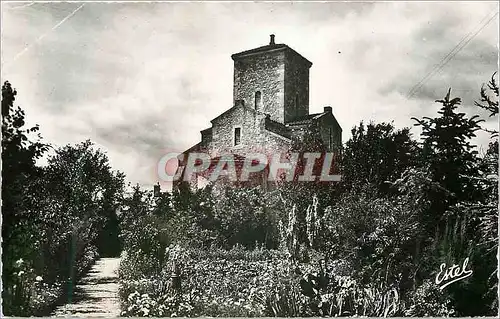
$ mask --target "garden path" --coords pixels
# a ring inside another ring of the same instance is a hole
[[[59,316],[98,317],[118,317],[120,314],[118,294],[118,277],[117,272],[120,258],[100,258],[87,274],[74,289],[73,302],[58,307],[53,315]]]

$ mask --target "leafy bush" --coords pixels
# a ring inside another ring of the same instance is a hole
[[[14,285],[10,287],[4,287],[7,296],[11,296],[9,307],[18,314],[26,316],[33,315],[45,315],[50,311],[52,306],[58,302],[65,292],[65,286],[66,282],[61,280],[55,282],[45,279],[43,273],[37,273],[31,261],[20,259],[15,262]],[[89,269],[92,264],[94,263],[98,256],[96,247],[93,247],[86,250],[84,255],[77,266],[75,277],[78,278]]]
[[[190,309],[190,315],[225,316],[260,316],[264,314],[262,300],[265,300],[267,291],[273,287],[265,285],[273,282],[271,278],[283,277],[288,262],[281,253],[274,251],[262,250],[248,251],[238,248],[226,252],[220,249],[209,251],[198,249],[186,250],[176,246],[172,246],[167,249],[170,263],[175,259],[182,267],[182,298],[178,299],[187,303],[178,302],[179,307],[185,310]],[[170,284],[171,273],[169,267],[161,269],[151,269],[145,273],[144,263],[129,261],[138,259],[134,256],[125,255],[119,270],[121,282],[120,291],[123,315],[130,315],[137,316],[145,314],[135,303],[139,302],[144,303],[151,298],[157,306],[164,305],[165,301],[171,302],[173,293]],[[171,310],[162,310],[165,316]],[[154,310],[147,313],[157,313],[161,310]],[[141,296],[139,300],[137,294]]]
[[[192,249],[183,249],[177,246],[172,246],[168,248],[169,264],[175,259],[182,269],[182,292],[177,295],[171,286],[171,268],[150,270],[147,274],[144,265],[147,259],[137,262],[137,256],[124,256],[120,269],[120,296],[122,315],[127,316],[239,316],[329,316],[350,315],[387,316],[402,315],[404,307],[397,286],[388,287],[369,285],[363,286],[350,276],[336,275],[345,271],[343,262],[331,262],[321,268],[312,263],[298,263],[288,259],[288,254],[278,251],[259,249],[248,251],[238,248],[227,251],[219,249],[210,250]]]
[[[432,315],[451,313],[453,308],[437,296],[434,291],[418,285],[414,277],[419,267],[408,252],[417,247],[420,233],[418,216],[425,207],[414,192],[408,194],[399,185],[405,181],[393,184],[402,191],[395,199],[377,198],[377,191],[366,186],[362,193],[344,193],[332,206],[322,209],[316,196],[312,196],[312,202],[302,204],[303,212],[293,204],[289,213],[277,217],[279,250],[264,249],[265,242],[250,251],[238,243],[228,251],[217,247],[226,241],[214,240],[210,248],[191,239],[195,229],[203,229],[200,219],[192,214],[191,223],[180,229],[173,228],[181,217],[174,205],[169,212],[169,219],[154,213],[154,208],[133,224],[136,230],[131,231],[132,245],[128,245],[120,266],[120,295],[122,315],[131,316],[271,316],[396,316],[408,313],[426,313]],[[171,278],[174,262],[182,267],[182,292],[174,291]],[[416,286],[420,297],[435,306],[419,308],[411,297],[415,292]],[[205,203],[205,217],[216,202],[205,196],[205,200],[193,206]],[[233,189],[229,196],[235,196]],[[436,305],[446,305],[442,309]],[[141,242],[149,243],[143,247]]]
[[[449,316],[455,314],[455,312],[452,306],[452,301],[440,292],[438,287],[430,280],[427,280],[420,286],[416,290],[410,299],[409,304],[404,313],[407,316],[417,316],[421,317],[426,316]]]
[[[37,160],[46,154],[50,146],[41,142],[41,135],[35,135],[39,127],[26,128],[25,113],[20,107],[14,108],[14,102],[17,94],[8,81],[2,87],[2,269],[2,297],[3,314],[17,316],[38,314],[47,315],[58,298],[64,295],[68,278],[75,280],[88,269],[97,257],[96,247],[103,247],[99,244],[111,245],[99,238],[105,226],[113,224],[116,209],[119,205],[123,184],[123,174],[111,170],[107,156],[89,141],[54,149],[55,153],[48,157],[48,165],[41,167],[36,165]]]

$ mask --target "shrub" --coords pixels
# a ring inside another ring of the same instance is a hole
[[[387,286],[371,284],[362,286],[355,278],[340,274],[348,272],[348,265],[342,262],[335,261],[318,268],[316,261],[308,263],[299,263],[292,261],[284,252],[262,249],[247,251],[238,246],[228,251],[220,249],[207,250],[195,249],[184,249],[178,246],[170,246],[167,251],[169,266],[174,259],[181,265],[182,275],[182,292],[177,295],[171,286],[171,270],[168,266],[161,269],[147,268],[147,256],[125,255],[120,266],[120,298],[123,316],[227,316],[231,317],[284,316],[290,317],[305,316],[329,316],[350,315],[385,316],[402,315],[404,308],[397,285]]]
[[[165,315],[189,311],[189,315],[224,316],[262,316],[264,312],[264,304],[267,294],[274,286],[269,284],[285,277],[288,266],[288,262],[283,254],[275,251],[261,250],[248,251],[238,248],[228,251],[217,249],[209,251],[198,249],[186,250],[176,246],[172,246],[166,251],[170,262],[175,259],[182,267],[182,295],[172,299],[173,292],[170,286],[170,279],[171,273],[169,267],[158,269],[147,268],[147,257],[139,258],[135,255],[125,255],[120,266],[120,298],[122,305],[122,314],[137,316],[146,315],[139,305],[148,305],[147,315],[153,315],[161,312]],[[176,305],[181,308],[172,310],[171,305]],[[158,310],[161,304],[163,310]]]
[[[51,309],[65,293],[66,282],[66,278],[60,278],[55,281],[44,278],[44,274],[37,272],[30,261],[20,259],[15,262],[14,285],[10,287],[4,287],[4,293],[9,299],[3,302],[9,302],[10,310],[16,314],[25,316],[36,315],[47,315]],[[75,266],[75,274],[76,278],[80,277],[94,263],[98,256],[96,247],[90,245],[85,251],[82,258],[76,261]]]
[[[452,306],[452,301],[440,292],[438,288],[430,279],[422,283],[415,291],[409,301],[409,304],[403,315],[410,316],[449,316],[454,314],[455,312]]]

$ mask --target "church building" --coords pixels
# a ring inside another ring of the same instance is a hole
[[[180,177],[185,169],[187,156],[191,152],[205,152],[213,159],[224,154],[234,154],[236,158],[244,159],[246,154],[253,153],[273,154],[286,152],[307,133],[313,134],[327,152],[340,153],[342,129],[333,114],[331,106],[325,106],[322,113],[309,114],[309,73],[312,63],[300,54],[287,45],[275,43],[275,35],[270,35],[270,44],[231,55],[234,62],[233,106],[211,120],[211,127],[201,131],[201,141],[178,156]],[[197,177],[190,185],[199,186],[200,181]]]

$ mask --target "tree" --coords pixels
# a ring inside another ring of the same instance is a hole
[[[121,229],[122,231],[120,235],[122,239],[125,251],[130,252],[138,252],[151,258],[150,262],[154,263],[162,259],[165,249],[170,243],[170,238],[164,238],[163,234],[167,232],[164,229],[164,216],[158,216],[158,214],[153,214],[154,210],[154,200],[152,192],[144,190],[143,191],[138,184],[132,188],[132,193],[124,198],[123,205],[123,209],[120,215]],[[155,266],[161,266],[161,260],[159,265]]]
[[[37,222],[38,218],[36,210],[36,199],[33,194],[39,180],[41,171],[35,165],[36,160],[42,157],[48,149],[48,145],[41,142],[41,138],[39,134],[33,140],[33,134],[39,130],[38,126],[25,129],[25,112],[20,108],[14,109],[14,103],[17,92],[7,80],[2,87],[2,239],[2,263],[3,307],[6,314],[12,314],[21,315],[30,313],[26,306],[24,296],[15,293],[13,288],[17,281],[15,274],[15,262],[21,259],[32,260],[32,256],[37,254],[38,242],[34,240],[39,228]],[[26,245],[27,241],[34,245]]]
[[[258,188],[233,188],[229,186],[224,188],[224,192],[214,200],[213,211],[213,220],[205,219],[204,228],[209,229],[213,228],[217,229],[217,235],[219,244],[225,248],[229,249],[237,245],[250,249],[260,246],[272,249],[277,247],[277,238],[276,217],[267,207],[264,192]],[[207,216],[207,213],[201,215]]]
[[[477,176],[469,176],[479,185],[476,185],[482,189],[484,196],[481,203],[475,203],[474,209],[482,212],[480,228],[481,234],[481,244],[485,245],[489,251],[494,251],[498,249],[498,190],[499,175],[498,166],[499,157],[498,138],[498,130],[490,131],[491,134],[489,146],[485,154],[481,160],[480,167],[480,174]],[[495,79],[496,71],[487,85],[487,87],[492,94],[488,94],[484,84],[480,90],[481,102],[475,102],[475,105],[490,112],[489,117],[493,117],[498,116],[499,110],[499,88]]]
[[[118,220],[116,213],[121,204],[124,184],[124,175],[111,169],[108,158],[101,150],[95,148],[91,142],[88,140],[74,146],[70,145],[57,149],[55,155],[48,159],[48,165],[44,171],[45,188],[46,194],[44,201],[45,205],[46,229],[52,233],[45,238],[52,238],[55,234],[61,245],[72,236],[77,236],[79,249],[75,253],[83,253],[87,245],[96,245],[103,255],[116,255],[120,250],[118,235]]]
[[[373,184],[381,195],[385,195],[391,193],[391,187],[389,182],[398,179],[404,170],[417,164],[418,145],[412,138],[408,127],[397,131],[392,123],[381,123],[377,124],[370,122],[366,127],[362,121],[359,126],[352,129],[352,136],[346,143],[342,158],[342,171],[343,187],[346,190],[360,188],[367,184]]]
[[[295,257],[306,258],[310,244],[307,225],[308,211],[311,212],[313,201],[316,210],[322,212],[323,208],[330,204],[339,191],[338,182],[331,182],[321,181],[319,176],[322,172],[324,160],[326,159],[327,149],[322,140],[318,128],[313,126],[293,138],[289,153],[298,155],[298,161],[295,169],[293,181],[278,180],[275,187],[272,191],[265,194],[264,199],[265,204],[263,209],[268,215],[273,216],[275,223],[280,222],[285,228],[294,219],[293,236],[296,241],[292,250],[289,246],[289,250]],[[313,168],[313,175],[316,179],[312,181],[303,181],[299,180],[309,160],[304,157],[304,153],[316,153],[321,155],[316,159]],[[339,174],[339,154],[335,154],[332,160],[329,174]],[[283,229],[280,229],[281,235],[283,238]]]
[[[490,142],[486,153],[479,159],[478,174],[474,176],[466,176],[483,195],[479,199],[460,203],[465,216],[470,216],[468,220],[463,220],[463,228],[470,229],[468,238],[460,237],[461,241],[474,243],[470,249],[474,254],[474,261],[478,270],[474,276],[473,289],[482,294],[478,298],[484,306],[481,313],[498,309],[498,302],[497,293],[498,283],[496,261],[498,249],[498,187],[499,183],[498,160],[499,156],[498,141],[498,130],[486,131],[490,133]],[[481,102],[475,102],[475,105],[490,112],[489,117],[498,117],[498,103],[499,91],[495,77],[496,71],[487,85],[483,85],[480,92]],[[467,301],[471,300],[470,296]]]
[[[480,229],[481,221],[485,216],[485,207],[496,208],[499,202],[490,195],[497,185],[492,186],[483,175],[487,170],[484,158],[480,158],[471,141],[482,121],[477,114],[469,118],[463,113],[456,112],[461,102],[460,98],[450,98],[451,88],[444,99],[435,101],[443,105],[439,112],[440,117],[416,119],[417,125],[422,127],[423,145],[422,160],[426,165],[430,174],[429,178],[440,186],[427,191],[425,197],[431,205],[424,211],[422,224],[429,242],[434,242],[428,252],[435,263],[444,262],[451,264],[469,258],[474,267],[474,273],[470,279],[447,288],[446,292],[453,300],[458,315],[466,316],[484,314],[488,311],[488,306],[491,302],[491,295],[487,296],[488,288],[488,275],[492,270],[491,266],[495,261],[495,256],[483,248]],[[488,107],[475,103],[480,107],[486,108],[494,115],[498,112],[494,110],[495,101],[487,97],[484,87],[481,91],[482,100],[487,103]],[[489,156],[493,155],[490,144]],[[497,203],[492,206],[492,200]],[[486,224],[491,225],[490,221]]]
[[[460,98],[450,99],[451,88],[444,99],[435,101],[444,105],[438,112],[439,116],[434,118],[425,117],[421,119],[412,118],[418,123],[414,125],[422,127],[423,148],[421,161],[429,166],[433,180],[439,183],[446,192],[439,191],[430,195],[432,202],[431,213],[432,215],[427,225],[437,226],[440,232],[444,231],[445,222],[443,216],[449,208],[461,200],[468,200],[481,196],[472,182],[463,176],[472,176],[477,175],[477,152],[470,140],[480,128],[479,124],[482,120],[478,119],[478,115],[468,118],[465,113],[458,113],[457,109],[461,102]]]
[[[499,112],[499,103],[498,99],[499,95],[499,88],[497,83],[495,79],[496,72],[495,71],[489,82],[481,87],[480,96],[481,97],[480,102],[475,101],[475,105],[489,112],[489,117],[495,117]],[[491,138],[498,137],[498,130],[494,130],[492,131],[488,131],[492,134]],[[489,90],[494,95],[487,94]]]

